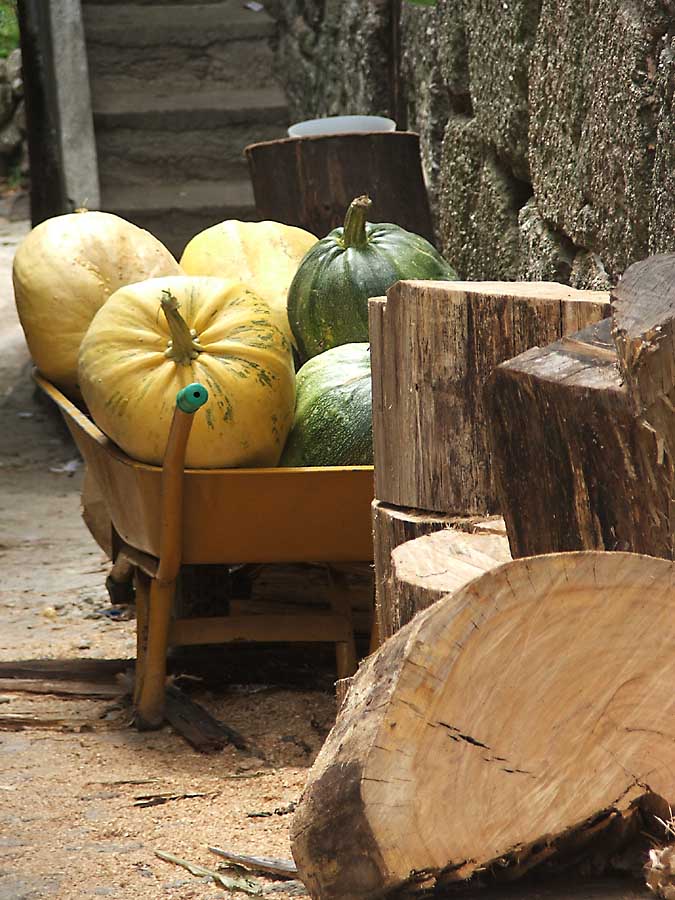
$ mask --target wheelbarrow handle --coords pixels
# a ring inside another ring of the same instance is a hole
[[[185,454],[195,412],[208,401],[208,390],[200,383],[192,383],[180,390],[176,397],[176,404],[162,467],[161,499],[160,559],[157,577],[160,582],[169,583],[176,578],[180,566],[182,551],[182,529],[183,477],[185,465]]]
[[[204,386],[196,382],[186,386],[177,393],[176,400],[176,405],[182,412],[190,414],[195,412],[208,401],[208,392]]]

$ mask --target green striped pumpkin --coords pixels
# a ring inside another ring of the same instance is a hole
[[[280,462],[280,466],[332,466],[373,465],[372,420],[372,400],[370,358],[370,347],[368,343],[352,343],[331,349],[309,360],[299,371],[296,378],[296,405],[294,423]]]
[[[425,239],[393,224],[371,224],[365,220],[372,201],[364,196],[355,199],[348,209],[343,227],[336,228],[309,250],[303,258],[289,289],[287,306],[289,320],[302,362],[333,347],[348,343],[368,341],[368,298],[383,295],[391,285],[402,279],[454,280],[458,277],[452,268]]]

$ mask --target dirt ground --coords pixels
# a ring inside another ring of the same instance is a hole
[[[331,691],[257,683],[249,676],[242,685],[231,683],[197,691],[196,698],[222,721],[239,731],[254,750],[244,753],[230,745],[215,755],[200,755],[167,726],[159,732],[139,733],[130,726],[128,705],[113,699],[79,699],[10,691],[4,679],[0,688],[0,833],[0,900],[95,898],[166,900],[214,900],[228,894],[219,885],[156,857],[157,849],[214,869],[219,859],[206,849],[213,844],[242,854],[290,858],[289,833],[293,814],[284,812],[299,796],[311,764],[334,718],[335,704]],[[31,383],[29,358],[14,308],[10,274],[13,252],[28,224],[0,222],[0,404],[3,420],[0,432],[0,662],[33,659],[133,658],[135,621],[110,618],[110,601],[104,587],[106,560],[80,519],[79,498],[82,470],[74,447],[58,419],[40,402]],[[302,886],[260,877],[266,895],[281,898],[306,895]],[[141,794],[200,794],[151,806],[134,805]],[[11,715],[35,716],[39,724],[21,730],[6,723]]]

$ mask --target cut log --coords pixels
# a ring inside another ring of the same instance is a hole
[[[499,536],[503,544],[508,547],[503,520],[499,517],[454,517],[413,509],[397,507],[375,500],[372,507],[373,521],[376,603],[375,615],[380,643],[393,634],[414,615],[418,608],[409,604],[407,599],[399,598],[398,587],[393,584],[392,552],[399,546],[423,536],[451,528],[470,533],[487,533]]]
[[[645,423],[645,427],[653,429],[660,447],[660,461],[672,483],[674,474],[675,446],[675,254],[666,254],[653,257],[632,265],[612,293],[613,335],[617,350],[619,366],[635,413]],[[672,490],[668,496],[674,497]]]
[[[673,543],[669,497],[673,496],[670,464],[663,450],[663,437],[636,411],[619,367],[609,319],[601,323],[543,349],[533,349],[497,367],[487,387],[486,399],[493,449],[493,463],[498,495],[514,557],[580,549],[629,550],[672,559]]]
[[[292,848],[300,876],[314,897],[323,900],[363,900],[387,896],[404,886],[410,894],[483,874],[523,872],[544,858],[551,859],[604,833],[613,845],[631,835],[631,823],[639,816],[641,829],[675,801],[675,742],[669,725],[675,715],[675,631],[672,608],[675,565],[669,561],[622,553],[584,552],[518,559],[491,570],[420,613],[360,667],[334,727],[312,769],[293,823]],[[454,584],[453,560],[447,560],[449,585]]]
[[[392,566],[391,594],[393,618],[397,624],[396,630],[409,622],[417,613],[486,572],[512,559],[502,520],[496,519],[503,527],[493,532],[464,533],[448,530],[439,531],[401,545],[394,550],[391,556]]]
[[[387,297],[370,300],[370,330],[373,383],[373,428],[375,467],[375,495],[381,502],[453,515],[485,515],[499,511],[491,470],[483,395],[484,384],[496,365],[534,346],[544,346],[609,314],[609,296],[603,292],[578,291],[556,283],[400,282],[389,289]]]
[[[368,193],[373,201],[373,221],[394,223],[434,242],[432,219],[421,165],[418,134],[406,132],[350,134],[286,139],[252,144],[245,148],[259,218],[275,220],[303,228],[322,238],[332,229],[343,224],[347,208],[355,197]]]

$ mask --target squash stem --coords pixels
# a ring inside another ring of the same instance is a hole
[[[202,349],[194,333],[189,328],[179,312],[180,305],[176,297],[168,290],[162,290],[161,306],[167,321],[171,335],[171,340],[164,355],[179,365],[188,365],[198,356]]]
[[[368,244],[368,239],[366,231],[366,218],[372,203],[370,199],[367,195],[363,195],[353,200],[348,209],[345,218],[343,232],[341,242],[344,248],[352,247],[363,248]]]

